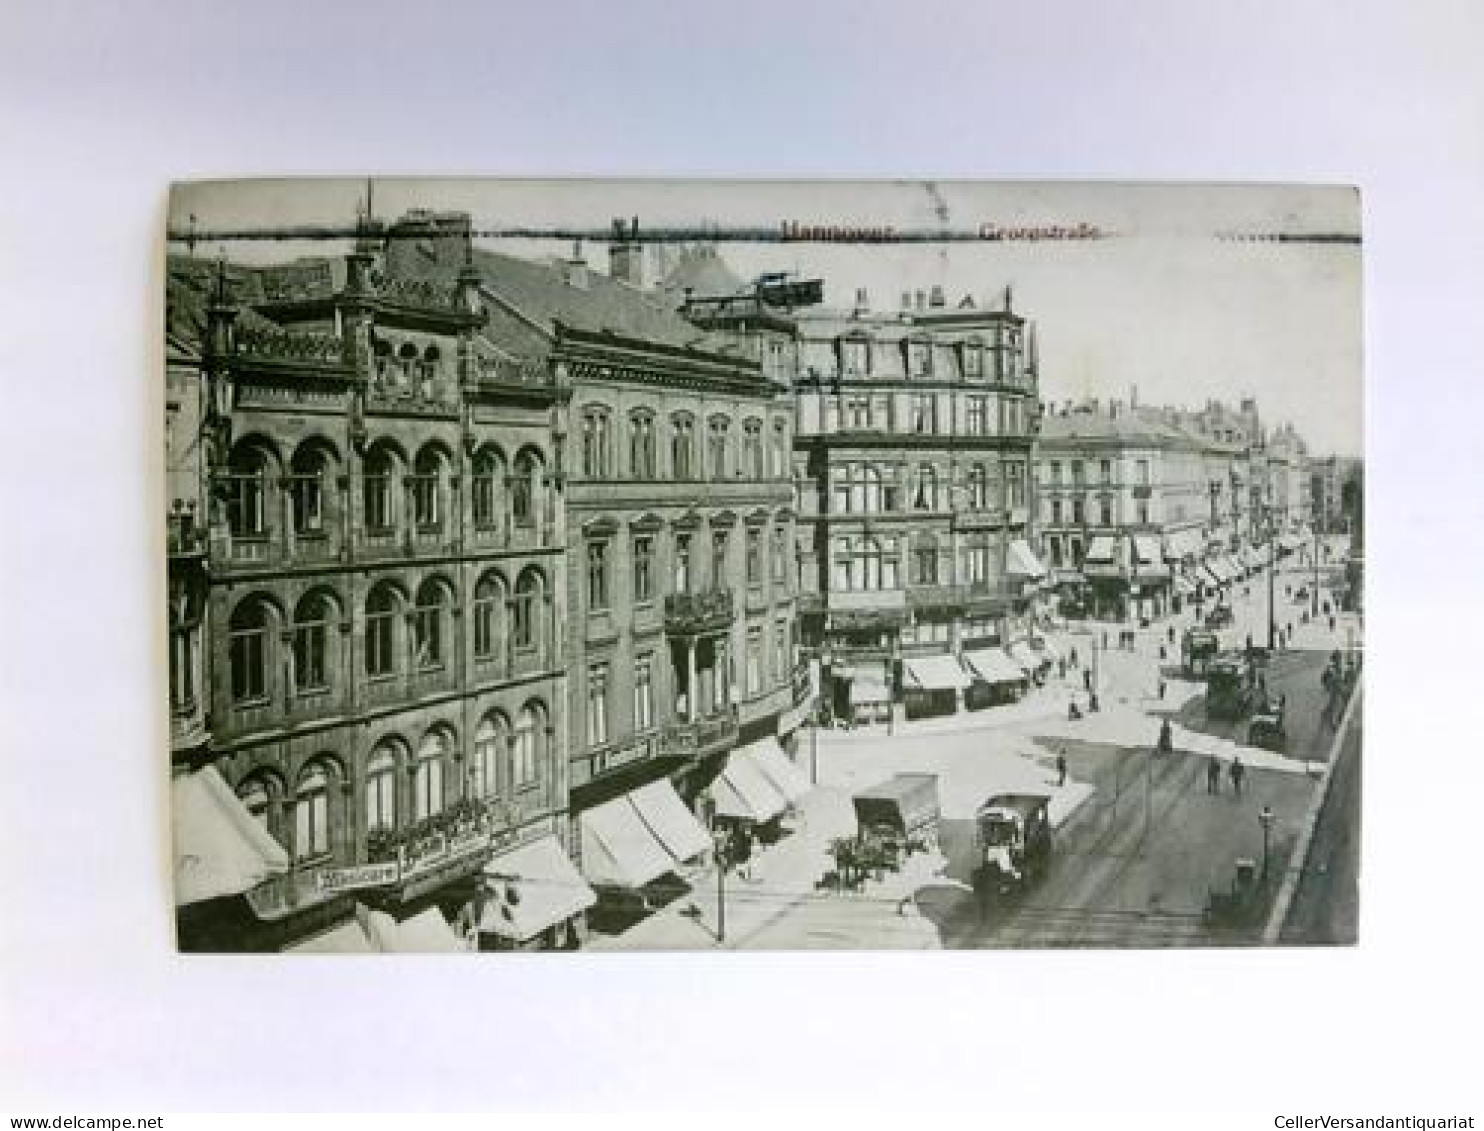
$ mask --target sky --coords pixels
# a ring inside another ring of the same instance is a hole
[[[1092,396],[1191,406],[1254,395],[1269,427],[1291,420],[1316,454],[1360,455],[1362,445],[1361,250],[1359,243],[1231,239],[1240,236],[1359,235],[1359,195],[1349,188],[1305,186],[930,182],[523,181],[378,179],[372,183],[375,212],[385,220],[413,207],[468,211],[478,232],[587,232],[582,252],[594,267],[606,266],[605,233],[615,217],[638,218],[641,231],[704,230],[722,236],[721,253],[741,278],[776,270],[824,280],[827,305],[848,307],[861,287],[876,309],[896,309],[904,292],[942,285],[952,306],[969,293],[981,307],[1013,289],[1014,309],[1037,323],[1044,397],[1053,402]],[[212,233],[271,230],[296,225],[349,226],[367,189],[365,180],[200,182],[175,188],[169,209],[172,233],[193,228],[204,237],[195,252],[257,263],[343,250],[343,241],[215,239]],[[775,237],[784,223],[908,232],[921,241],[881,243],[781,241]],[[487,236],[480,244],[531,258],[571,255],[572,239]],[[1071,228],[1097,228],[1100,239],[934,239],[945,234],[974,237],[984,229]]]

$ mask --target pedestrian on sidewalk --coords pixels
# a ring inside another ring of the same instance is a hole
[[[1170,625],[1167,630],[1168,642],[1173,645],[1175,638],[1175,629],[1173,625]]]
[[[1078,653],[1075,647],[1073,647],[1070,652],[1070,665],[1075,668],[1079,665]]]
[[[1165,718],[1162,722],[1158,740],[1158,751],[1163,754],[1168,754],[1173,751],[1172,730],[1169,719]]]
[[[1058,787],[1065,787],[1067,778],[1068,767],[1064,752],[1059,752],[1056,761],[1056,767],[1058,774]]]
[[[1220,795],[1221,762],[1213,755],[1209,761],[1207,769],[1207,781],[1208,793]]]
[[[1092,673],[1090,669],[1084,669],[1083,673],[1084,677],[1084,687],[1086,691],[1091,692],[1092,688]]]
[[[1242,786],[1245,774],[1245,768],[1242,763],[1240,757],[1235,757],[1230,768],[1230,775],[1236,796],[1240,799],[1242,792]]]
[[[1165,700],[1167,687],[1166,680],[1162,677],[1161,677],[1158,686],[1158,693],[1161,700]]]

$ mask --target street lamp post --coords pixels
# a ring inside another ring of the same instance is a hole
[[[1270,510],[1268,523],[1269,555],[1268,602],[1269,619],[1268,646],[1270,654],[1275,651],[1276,645],[1275,581],[1276,575],[1276,523]]]
[[[717,942],[724,945],[726,936],[725,907],[725,881],[729,855],[727,834],[723,828],[713,829],[714,855],[717,872],[717,896],[718,900],[717,919]]]
[[[1259,819],[1263,832],[1263,853],[1261,877],[1264,883],[1269,879],[1270,840],[1271,830],[1275,820],[1275,816],[1270,806],[1264,806],[1259,815]]]

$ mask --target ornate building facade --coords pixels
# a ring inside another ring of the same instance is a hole
[[[218,775],[287,858],[287,869],[209,915],[181,909],[183,946],[280,947],[349,916],[353,893],[400,919],[435,904],[448,916],[475,897],[473,879],[494,854],[536,840],[565,838],[565,541],[560,442],[569,392],[556,372],[519,361],[489,338],[476,276],[466,270],[448,286],[397,277],[385,238],[369,231],[345,259],[305,261],[276,269],[218,269],[206,295],[198,263],[171,263],[171,306],[199,344],[200,472],[205,497],[206,632],[197,677],[209,732],[179,768]]]

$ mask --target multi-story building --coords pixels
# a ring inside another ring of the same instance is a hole
[[[1013,645],[1027,636],[1042,568],[1032,549],[1035,499],[1030,460],[1039,414],[1035,329],[1011,308],[1009,290],[996,308],[978,307],[968,298],[950,310],[939,287],[904,296],[901,310],[875,311],[861,292],[852,311],[806,309],[795,313],[797,346],[795,474],[799,482],[802,635],[806,646],[826,661],[829,707],[839,716],[889,717],[903,684],[953,700],[966,681],[955,659],[967,648]]]
[[[192,261],[171,263],[171,298],[200,361],[171,367],[172,390],[199,364],[201,476],[207,487],[204,614],[212,628],[201,644],[172,650],[178,713],[197,687],[210,732],[187,756],[226,783],[251,825],[281,847],[287,868],[208,916],[181,914],[183,946],[280,947],[348,918],[357,899],[403,920],[436,906],[444,918],[485,908],[475,876],[507,851],[559,857],[565,834],[565,507],[559,469],[568,390],[563,373],[520,361],[490,337],[477,276],[467,267],[448,285],[403,277],[397,259],[416,248],[369,231],[345,259],[301,261],[277,269],[219,269],[212,284]],[[565,932],[576,905],[536,930]],[[178,828],[203,817],[177,813]]]
[[[462,244],[431,241],[416,265],[425,278],[455,277],[466,254],[486,303],[490,332],[517,355],[557,374],[571,393],[570,417],[561,443],[568,564],[564,627],[569,675],[563,713],[568,722],[564,760],[573,843],[584,873],[600,890],[642,888],[663,870],[683,869],[711,848],[704,822],[714,818],[764,825],[798,792],[778,745],[779,725],[800,707],[808,686],[798,663],[792,546],[795,538],[789,460],[793,427],[785,392],[727,341],[707,335],[642,289],[633,276],[641,262],[632,238],[614,240],[607,274],[587,265],[578,248],[569,259],[539,263],[467,247],[468,217],[417,217],[465,233]],[[779,792],[758,796],[756,767],[784,775]]]
[[[1105,406],[1097,402],[1050,412],[1043,422],[1038,455],[1038,473],[1041,486],[1041,523],[1043,552],[1059,584],[1073,588],[1085,582],[1087,600],[1095,617],[1161,616],[1182,593],[1179,570],[1170,567],[1203,554],[1208,522],[1208,486],[1197,445],[1158,409],[1143,409],[1115,400]]]

